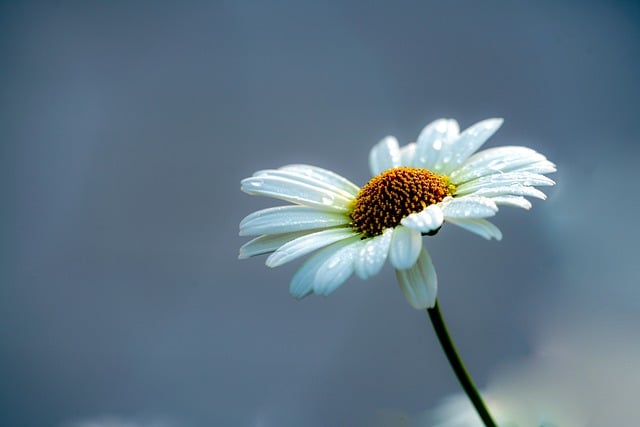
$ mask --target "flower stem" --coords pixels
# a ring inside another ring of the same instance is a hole
[[[427,309],[431,321],[437,336],[448,360],[461,385],[486,427],[497,427],[491,416],[478,391],[459,356],[452,340],[450,336],[440,310],[437,300],[434,307]]]

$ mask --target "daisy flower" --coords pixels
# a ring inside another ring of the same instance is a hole
[[[501,205],[529,209],[532,205],[526,197],[545,199],[545,194],[534,187],[554,185],[554,181],[543,175],[555,171],[555,165],[533,149],[517,146],[503,146],[474,153],[502,125],[503,119],[494,118],[482,121],[461,132],[455,119],[441,119],[428,124],[420,133],[416,141],[400,148],[396,138],[388,135],[372,148],[368,159],[373,178],[361,188],[333,172],[313,166],[296,164],[257,172],[241,182],[241,190],[251,195],[268,196],[292,204],[260,210],[245,217],[240,224],[240,236],[258,236],[241,247],[239,259],[270,253],[265,265],[275,267],[312,253],[293,276],[289,292],[298,299],[313,293],[327,296],[354,274],[364,280],[380,272],[387,258],[396,271],[399,284],[409,303],[416,309],[432,308],[436,302],[437,276],[430,256],[423,244],[423,236],[435,235],[445,223],[453,224],[487,239],[501,240],[501,231],[486,219],[495,215]]]

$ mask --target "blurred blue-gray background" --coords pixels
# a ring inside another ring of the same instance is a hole
[[[239,1],[187,2],[1,2],[0,7],[0,425],[9,427],[200,426],[368,426],[382,413],[414,414],[430,408],[459,389],[424,314],[408,306],[389,267],[367,283],[353,278],[328,298],[311,297],[299,302],[288,296],[288,282],[299,263],[271,270],[263,266],[264,258],[238,262],[238,222],[249,212],[278,203],[241,194],[238,182],[255,171],[296,162],[329,168],[361,185],[368,181],[367,150],[386,134],[396,135],[402,144],[413,141],[425,123],[440,117],[455,117],[463,128],[487,117],[505,117],[505,125],[486,145],[527,145],[545,154],[559,166],[547,202],[535,202],[531,212],[502,209],[495,221],[505,234],[502,242],[489,242],[450,226],[427,241],[439,275],[441,304],[459,348],[477,382],[484,387],[495,369],[532,353],[536,336],[557,324],[604,318],[620,329],[640,330],[640,268],[638,262],[638,114],[640,110],[640,3],[633,1],[534,2],[416,1]]]

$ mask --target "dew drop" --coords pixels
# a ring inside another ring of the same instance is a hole
[[[334,203],[334,198],[332,197],[327,196],[323,196],[321,200],[323,204],[328,205],[333,205]]]

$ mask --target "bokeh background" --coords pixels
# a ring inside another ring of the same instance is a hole
[[[600,325],[610,353],[640,339],[640,269],[638,261],[638,114],[640,110],[640,3],[633,1],[529,2],[489,1],[265,1],[1,2],[0,7],[0,425],[11,427],[306,426],[401,425],[459,390],[424,312],[413,310],[405,301],[390,267],[366,283],[353,278],[328,298],[312,297],[297,302],[288,296],[288,283],[299,262],[272,270],[263,266],[264,258],[238,262],[238,223],[245,214],[278,203],[241,194],[238,181],[257,170],[292,163],[309,163],[334,170],[361,185],[368,181],[367,150],[386,134],[396,135],[403,144],[414,140],[423,126],[438,117],[455,117],[463,128],[487,117],[505,117],[503,128],[485,145],[527,145],[547,155],[559,168],[547,202],[536,201],[531,212],[503,208],[496,219],[505,236],[499,244],[448,226],[428,242],[440,279],[439,298],[454,338],[478,384],[484,387],[499,368],[529,357],[548,332],[557,343],[592,324]],[[626,420],[637,420],[637,410],[612,390],[602,400]],[[583,356],[603,345],[596,334],[574,353],[576,377],[590,369]],[[639,386],[637,355],[620,377]]]

